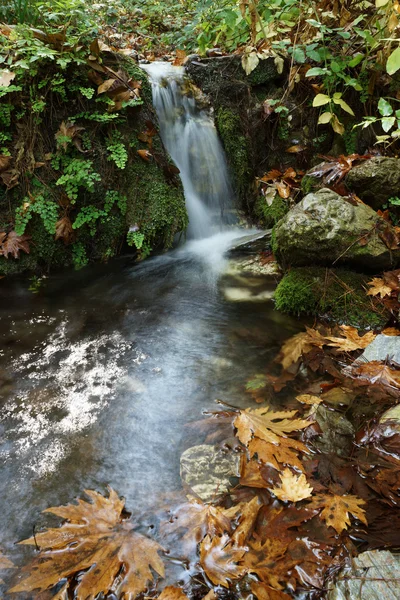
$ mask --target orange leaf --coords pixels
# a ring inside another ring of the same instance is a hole
[[[150,150],[144,149],[139,149],[141,150],[137,150],[138,155],[144,160],[148,162],[150,161],[150,159],[152,156],[151,152],[148,151]]]

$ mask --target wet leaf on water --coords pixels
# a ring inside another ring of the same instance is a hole
[[[239,512],[239,519],[237,527],[231,537],[233,543],[239,547],[244,546],[252,533],[260,508],[260,502],[258,497],[254,497],[250,502],[246,502],[240,503],[236,508],[240,509],[234,512]]]
[[[292,364],[297,362],[301,358],[303,354],[306,354],[311,351],[314,346],[321,348],[325,344],[327,343],[325,337],[321,335],[318,331],[307,327],[306,332],[302,332],[290,338],[283,345],[281,349],[281,357],[280,361],[284,369],[288,369]]]
[[[243,560],[246,553],[246,548],[239,548],[234,545],[228,535],[224,535],[220,537],[212,537],[207,535],[200,545],[200,563],[210,581],[215,585],[221,585],[227,588],[230,581],[243,577],[247,570],[243,564]]]
[[[173,586],[168,586],[164,588],[164,589],[158,597],[157,596],[158,600],[188,600],[188,598],[181,588]]]
[[[369,361],[371,362],[362,363],[352,366],[350,370],[351,376],[356,378],[360,381],[364,381],[368,384],[378,384],[387,387],[392,387],[400,390],[400,371],[392,368],[385,363],[377,361]]]
[[[345,352],[351,352],[360,349],[364,349],[374,340],[376,336],[373,332],[369,332],[360,337],[356,328],[351,326],[341,325],[340,329],[344,337],[335,337],[327,336],[327,345],[337,348]]]
[[[64,578],[73,576],[82,571],[75,593],[77,600],[93,600],[99,594],[107,594],[111,589],[117,576],[124,566],[123,578],[118,587],[118,592],[131,600],[146,589],[148,584],[154,579],[153,571],[164,577],[164,564],[158,552],[164,550],[158,543],[136,532],[134,524],[124,518],[124,500],[119,498],[115,491],[109,488],[109,497],[105,497],[94,491],[89,490],[85,491],[91,502],[79,499],[77,504],[50,508],[45,510],[66,520],[62,526],[37,533],[35,537],[24,540],[21,544],[38,545],[41,551],[22,571],[29,574],[11,589],[13,593],[48,589]]]
[[[248,445],[249,452],[251,457],[257,456],[259,461],[271,466],[279,471],[283,468],[283,465],[292,466],[301,471],[305,470],[298,456],[298,452],[309,453],[307,446],[301,442],[287,437],[280,437],[278,442],[271,443],[259,438],[255,438],[250,441]]]
[[[3,554],[1,550],[0,551],[0,571],[10,569],[14,567],[14,564]],[[0,577],[0,584],[1,584],[5,583],[4,582]]]
[[[247,446],[252,438],[256,437],[267,442],[278,444],[280,441],[280,437],[287,437],[288,434],[305,428],[311,425],[311,422],[303,419],[294,418],[298,411],[281,411],[277,412],[273,411],[268,407],[256,409],[249,409],[241,410],[239,415],[234,419],[234,425],[237,430],[237,436],[242,443]]]
[[[365,501],[354,495],[347,495],[343,496],[337,495],[321,495],[314,498],[311,506],[315,508],[321,509],[320,516],[326,523],[328,527],[333,527],[336,531],[339,534],[350,525],[350,514],[355,518],[367,525],[365,513],[365,509],[361,506],[365,505]]]
[[[303,394],[296,397],[296,400],[300,402],[301,403],[309,405],[317,405],[321,403],[322,402],[322,398],[314,395],[307,394]]]
[[[253,582],[251,586],[251,590],[258,600],[291,600],[291,596],[290,596],[284,592],[275,589],[263,583],[259,582]]]
[[[308,483],[305,474],[295,475],[289,468],[285,468],[283,472],[280,475],[281,483],[280,487],[271,488],[271,491],[276,497],[283,501],[296,502],[300,501],[311,496],[313,489]]]

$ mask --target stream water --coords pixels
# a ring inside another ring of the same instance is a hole
[[[0,445],[1,475],[0,547],[18,562],[22,548],[13,544],[44,524],[40,512],[47,507],[70,502],[87,487],[104,492],[108,483],[126,497],[129,510],[150,511],[160,495],[180,488],[179,459],[182,450],[204,440],[202,435],[184,425],[200,418],[203,409],[215,409],[216,397],[241,407],[249,402],[244,391],[246,379],[263,370],[274,357],[283,339],[296,332],[298,324],[274,312],[272,303],[228,303],[221,290],[220,274],[224,271],[226,248],[243,232],[222,226],[221,207],[232,207],[232,194],[222,149],[210,116],[181,94],[182,73],[164,65],[149,70],[153,80],[155,104],[159,114],[163,140],[180,169],[191,219],[191,238],[184,247],[137,265],[126,257],[75,272],[52,275],[37,295],[29,291],[27,280],[16,280],[0,284]],[[211,235],[212,225],[219,222],[219,230]]]

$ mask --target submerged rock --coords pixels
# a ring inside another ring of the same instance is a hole
[[[205,502],[211,501],[214,498],[226,493],[231,488],[231,478],[239,476],[239,470],[240,456],[231,452],[225,452],[218,446],[203,444],[188,448],[181,456],[180,463],[180,473],[182,481],[198,496]]]
[[[346,183],[350,190],[355,192],[362,200],[377,210],[385,204],[390,197],[400,196],[400,159],[387,157],[374,157],[353,168],[348,174],[346,178]]]
[[[267,230],[265,231],[261,231],[256,233],[241,237],[233,242],[228,252],[229,255],[252,254],[267,250],[270,246],[271,240],[271,230]]]
[[[287,265],[301,266],[314,263],[328,265],[344,263],[360,268],[377,271],[391,268],[397,261],[400,255],[399,250],[391,251],[380,237],[384,230],[385,234],[394,232],[393,228],[366,205],[354,205],[330,189],[324,188],[314,193],[310,193],[285,216],[273,229],[273,251],[278,260]]]
[[[396,600],[400,599],[400,558],[387,551],[374,550],[361,553],[358,557],[353,559],[351,567],[345,568],[342,572],[336,584],[330,584],[327,596],[327,600]]]
[[[330,409],[324,406],[319,406],[315,414],[315,418],[322,431],[322,435],[318,436],[314,442],[315,446],[321,450],[324,454],[336,454],[340,456],[348,456],[352,446],[352,441],[355,431],[352,424],[343,414]]]

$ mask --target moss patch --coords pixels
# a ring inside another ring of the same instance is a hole
[[[246,195],[250,181],[250,167],[248,141],[243,132],[242,125],[242,121],[240,115],[230,108],[219,108],[216,117],[216,122],[219,133],[222,140],[235,183],[237,194],[242,198]]]
[[[304,314],[325,317],[339,323],[346,324],[361,328],[381,329],[388,321],[388,315],[367,295],[365,290],[368,278],[361,274],[341,269],[329,269],[314,267],[292,268],[284,277],[277,287],[275,294],[276,308],[282,312],[299,315]]]
[[[171,247],[175,234],[186,229],[188,222],[184,196],[180,186],[174,187],[166,182],[162,171],[153,163],[147,163],[139,159],[127,167],[126,179],[127,185],[125,192],[128,198],[126,219],[128,226],[135,225],[139,227],[140,232],[144,234],[146,242],[151,244],[158,240],[165,247]]]
[[[260,221],[261,225],[266,228],[271,228],[281,219],[286,215],[289,210],[288,203],[277,194],[276,194],[271,204],[269,206],[265,197],[261,195],[257,197],[254,210],[256,216]]]

